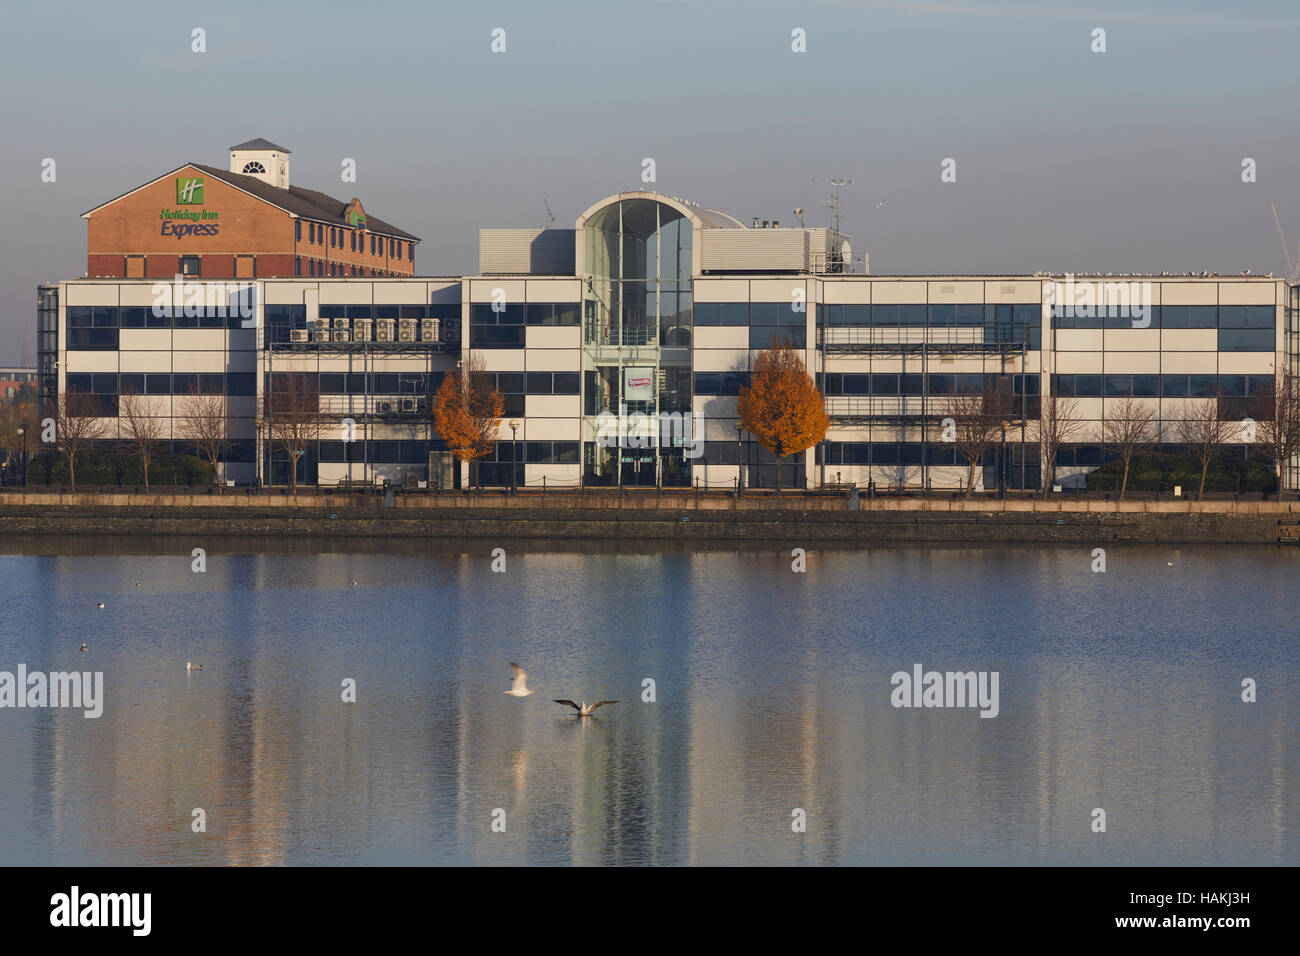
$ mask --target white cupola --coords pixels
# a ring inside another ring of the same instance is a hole
[[[254,176],[273,186],[284,189],[289,189],[289,150],[261,138],[257,138],[242,144],[230,147],[230,172]]]

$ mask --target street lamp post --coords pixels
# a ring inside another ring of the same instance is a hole
[[[26,445],[26,435],[25,428],[20,426],[16,433],[20,440],[21,448],[21,456],[20,463],[22,474],[22,481],[24,488],[26,485],[26,468],[27,464],[26,460],[27,456]]]
[[[1011,423],[1008,419],[1001,422],[1001,451],[999,463],[999,483],[1000,487],[999,491],[1001,499],[1005,500],[1007,488],[1006,436],[1007,430],[1011,427]]]
[[[737,424],[737,444],[738,454],[737,463],[738,467],[737,486],[737,491],[738,497],[743,497],[745,489],[744,480],[743,439],[743,429]]]
[[[511,493],[512,497],[516,495],[517,491],[517,467],[516,463],[517,449],[517,433],[520,423],[516,420],[511,420],[509,423],[512,433],[512,458],[511,481]]]

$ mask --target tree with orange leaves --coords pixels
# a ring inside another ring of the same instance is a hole
[[[750,386],[739,389],[738,410],[740,425],[754,435],[762,446],[777,458],[777,494],[781,489],[781,463],[787,457],[804,451],[824,438],[829,424],[823,396],[808,373],[801,357],[787,340],[777,340],[755,360]]]
[[[503,396],[496,389],[485,371],[482,359],[470,353],[461,363],[447,373],[435,397],[433,413],[437,431],[446,445],[460,461],[472,464],[493,450],[496,441],[504,406]],[[477,467],[471,469],[477,485]]]

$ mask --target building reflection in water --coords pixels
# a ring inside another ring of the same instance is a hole
[[[1159,549],[1112,549],[1110,574],[1094,576],[1074,550],[891,549],[810,553],[808,574],[792,573],[788,549],[698,550],[642,546],[623,554],[509,549],[506,574],[491,573],[488,543],[388,552],[209,551],[205,574],[190,571],[189,542],[125,553],[5,556],[0,581],[15,610],[0,626],[0,668],[102,669],[107,684],[104,717],[87,721],[77,711],[0,711],[0,842],[6,863],[422,864],[1295,863],[1296,650],[1280,636],[1296,613],[1295,556],[1284,551],[1183,551],[1173,573]],[[919,662],[928,670],[999,670],[1002,711],[893,709],[888,677]],[[511,659],[528,668],[531,698],[506,698]],[[620,701],[582,719],[552,698]],[[1260,680],[1261,703],[1240,702],[1241,677]],[[1092,808],[1107,810],[1107,833],[1090,832]],[[193,808],[206,810],[208,833],[191,832]],[[807,812],[807,833],[791,831],[794,809]],[[341,700],[346,678],[356,680],[356,703]],[[642,701],[644,679],[654,680],[655,702]],[[504,811],[505,832],[492,831],[495,810]]]

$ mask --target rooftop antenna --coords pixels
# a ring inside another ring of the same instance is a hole
[[[829,199],[820,201],[820,205],[830,208],[833,214],[833,228],[835,233],[839,234],[839,213],[840,209],[839,188],[846,186],[851,190],[855,181],[849,179],[833,178],[820,181],[831,186],[831,195]]]
[[[548,201],[544,198],[544,204],[548,218],[546,223],[543,224],[542,229],[547,229],[557,220],[550,209]]]
[[[1288,269],[1288,280],[1290,284],[1294,285],[1300,282],[1300,267],[1298,267],[1286,242],[1282,227],[1274,204],[1270,201],[1270,206],[1286,260]]]

